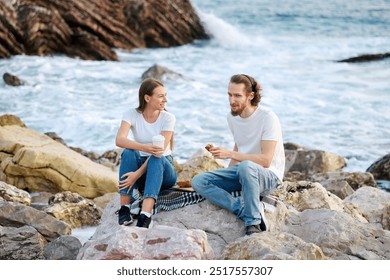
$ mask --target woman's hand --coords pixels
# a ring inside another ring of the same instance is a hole
[[[121,176],[121,180],[122,178],[126,178],[120,181],[119,180],[118,190],[120,190],[128,188],[128,191],[126,192],[129,192],[135,183],[139,178],[140,177],[137,172],[129,172],[124,174]]]
[[[159,157],[164,153],[164,149],[158,146],[150,145],[148,145],[146,151],[147,152],[155,156],[155,157]]]

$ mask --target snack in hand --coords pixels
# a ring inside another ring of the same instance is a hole
[[[206,150],[209,151],[210,151],[210,149],[214,147],[212,144],[207,144],[205,147]]]
[[[192,187],[191,182],[192,181],[179,181],[181,182],[177,182],[177,184],[179,187],[180,188],[190,188]]]

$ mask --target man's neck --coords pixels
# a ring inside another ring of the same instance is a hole
[[[251,116],[256,110],[258,107],[259,106],[254,106],[251,105],[247,106],[239,116],[242,118],[247,118]]]

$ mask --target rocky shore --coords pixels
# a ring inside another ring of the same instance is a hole
[[[116,212],[120,200],[116,192],[116,182],[121,149],[109,151],[101,155],[66,146],[61,138],[54,133],[43,134],[28,128],[16,115],[2,115],[0,122],[0,259],[20,260],[45,259],[273,259],[365,259],[369,260],[390,259],[390,193],[378,188],[376,180],[385,180],[389,174],[389,155],[385,155],[370,167],[371,172],[342,172],[346,162],[344,158],[326,151],[307,149],[295,144],[285,143],[287,162],[283,185],[271,195],[273,199],[264,200],[266,207],[265,214],[270,224],[270,231],[248,237],[244,236],[244,224],[232,214],[211,204],[207,200],[170,211],[162,211],[153,216],[154,225],[150,230],[132,226],[118,226]],[[180,182],[188,181],[197,173],[224,167],[221,163],[213,159],[207,150],[194,151],[193,157],[183,164],[176,164]],[[71,234],[73,230],[84,226],[97,226],[96,231],[90,239],[83,244]]]
[[[130,50],[135,48],[156,47],[169,47],[187,44],[199,39],[207,39],[208,37],[196,13],[189,0],[174,0],[170,1],[150,0],[133,1],[125,0],[74,0],[70,1],[56,0],[0,0],[0,58],[7,58],[11,56],[21,54],[45,56],[59,54],[90,60],[118,60],[115,48]]]

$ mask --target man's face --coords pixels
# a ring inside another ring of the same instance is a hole
[[[250,95],[247,95],[246,91],[245,90],[245,85],[242,83],[239,84],[235,83],[229,83],[228,89],[229,101],[231,109],[231,114],[234,116],[241,115],[241,114],[246,108],[250,106]]]

